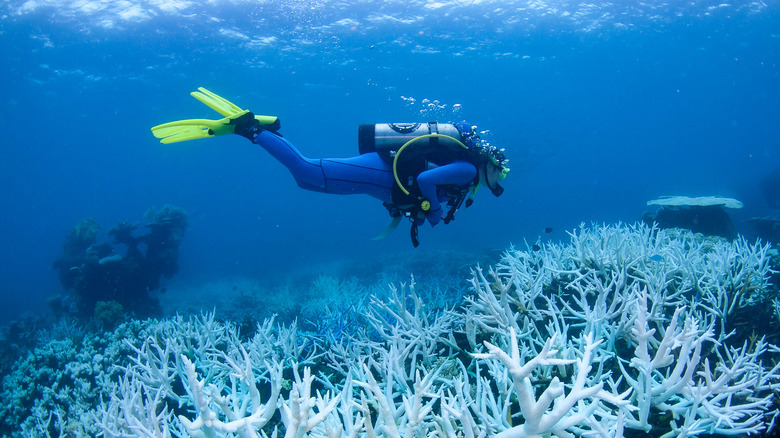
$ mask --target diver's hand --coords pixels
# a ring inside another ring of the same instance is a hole
[[[428,221],[432,227],[438,224],[442,219],[442,209],[443,208],[439,207],[427,213],[426,217]]]

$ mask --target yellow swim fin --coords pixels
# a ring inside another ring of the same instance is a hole
[[[244,110],[226,99],[200,86],[197,91],[190,93],[190,95],[219,113],[224,116],[229,117]]]
[[[276,132],[280,126],[279,118],[272,116],[256,116],[248,110],[244,110],[226,99],[200,86],[197,91],[190,93],[193,97],[224,116],[226,117],[218,120],[202,119],[190,119],[171,122],[156,126],[151,129],[154,136],[161,139],[161,143],[165,144],[235,133],[251,139],[254,132],[264,129]]]
[[[193,119],[181,120],[167,123],[156,126],[151,129],[154,136],[161,139],[161,143],[167,144],[189,140],[204,138],[227,134],[235,133],[236,123],[241,117],[251,113],[246,109],[232,117],[227,117],[219,120],[199,119]]]

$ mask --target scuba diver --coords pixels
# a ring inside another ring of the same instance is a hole
[[[421,123],[367,124],[359,127],[359,156],[347,158],[307,158],[279,133],[280,120],[273,116],[258,116],[201,87],[191,95],[225,117],[219,120],[193,119],[176,121],[152,127],[152,133],[165,144],[229,134],[240,135],[261,146],[287,168],[301,188],[330,194],[365,194],[381,200],[393,219],[387,229],[374,239],[386,238],[397,226],[403,217],[411,221],[411,237],[414,247],[418,247],[418,227],[426,221],[433,227],[440,222],[449,223],[464,202],[467,207],[471,205],[477,188],[484,183],[495,196],[500,196],[504,189],[498,184],[510,172],[503,151],[482,141],[473,127],[464,121],[455,124]]]

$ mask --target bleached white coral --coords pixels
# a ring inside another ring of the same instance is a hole
[[[657,435],[744,434],[762,431],[778,410],[771,405],[773,393],[780,389],[780,365],[775,365],[780,349],[757,337],[738,346],[725,327],[737,310],[765,303],[771,272],[764,245],[711,240],[640,225],[583,227],[572,233],[570,245],[546,244],[538,251],[509,250],[495,268],[474,270],[469,297],[446,308],[432,308],[417,292],[413,281],[355,305],[349,330],[325,320],[317,328],[339,330],[339,334],[306,334],[297,324],[282,325],[269,318],[258,325],[254,336],[240,335],[236,325],[218,322],[213,314],[145,322],[122,342],[119,330],[104,340],[105,350],[87,349],[59,371],[78,377],[97,374],[97,387],[74,386],[77,393],[93,391],[93,405],[80,405],[81,412],[91,411],[90,421],[79,422],[64,408],[36,409],[23,430],[32,435],[45,436],[73,424],[83,424],[81,436],[94,435],[98,428],[103,436],[194,437],[341,437],[490,436],[527,437],[622,436],[623,429],[641,429]],[[52,383],[45,393],[55,397],[64,389]],[[341,318],[342,312],[323,312],[324,317]],[[320,287],[337,287],[338,282],[321,282]],[[332,299],[334,308],[349,308]]]
[[[525,335],[532,337],[525,354],[539,354],[539,337],[561,332],[563,339],[575,339],[582,333],[592,333],[604,340],[600,362],[623,376],[623,387],[632,390],[629,400],[639,411],[625,414],[625,426],[650,431],[654,426],[650,412],[670,412],[671,436],[689,436],[704,433],[754,433],[767,427],[760,413],[773,410],[770,400],[780,378],[776,368],[764,368],[773,348],[760,343],[739,348],[729,345],[731,335],[726,332],[727,321],[737,309],[765,302],[770,276],[773,272],[769,263],[769,246],[760,243],[748,244],[743,238],[732,242],[702,238],[686,232],[667,231],[638,225],[633,227],[613,226],[584,228],[573,234],[571,247],[549,245],[535,253],[512,250],[492,272],[490,282],[479,270],[475,272],[473,305],[463,318],[467,322],[479,319],[480,323],[470,328],[470,340],[481,335],[494,336],[509,327],[521,327]],[[625,357],[625,343],[633,346],[633,356]]]
[[[596,416],[601,417],[603,421],[610,418],[601,402],[606,402],[616,407],[629,407],[626,398],[630,390],[618,395],[604,389],[604,375],[594,377],[590,375],[594,353],[602,341],[594,341],[591,334],[584,335],[584,348],[580,358],[573,360],[557,359],[553,357],[558,351],[551,349],[555,337],[548,339],[538,356],[524,362],[519,352],[517,337],[514,329],[510,329],[510,353],[506,353],[498,347],[486,341],[485,345],[490,353],[473,355],[482,359],[498,359],[508,371],[513,383],[512,392],[517,398],[523,421],[521,425],[509,428],[497,434],[497,438],[529,438],[553,435],[558,436],[570,436],[568,429],[575,428],[590,427]],[[556,375],[538,397],[531,381],[531,376],[537,367],[546,367],[567,365],[575,363],[574,378],[567,391]],[[501,374],[493,371],[495,377],[501,378]]]

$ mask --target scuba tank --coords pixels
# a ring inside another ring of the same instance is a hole
[[[441,124],[434,122],[427,123],[393,123],[361,124],[359,128],[358,137],[359,151],[360,155],[376,151],[385,162],[392,163],[398,150],[411,140],[425,135],[436,134],[451,137],[456,140],[461,141],[461,133],[454,124]],[[428,137],[415,142],[415,149],[429,149],[437,147],[440,143],[453,143],[451,142],[440,142],[440,137]]]

